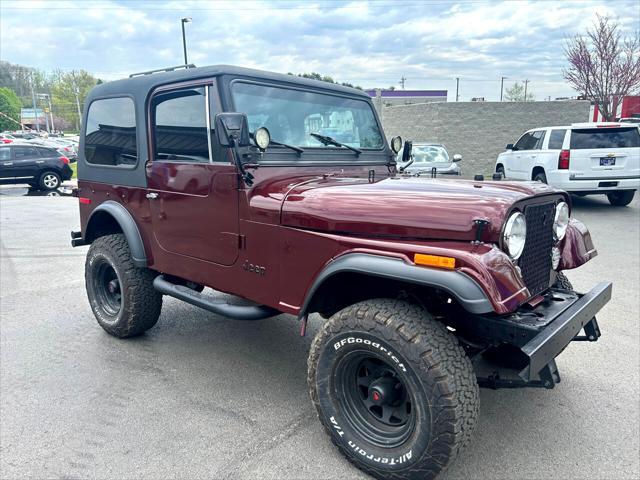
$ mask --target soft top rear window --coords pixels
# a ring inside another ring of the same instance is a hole
[[[623,128],[609,127],[605,128],[575,129],[571,131],[570,149],[596,149],[619,148],[629,148],[640,147],[640,134],[637,127],[628,127]]]

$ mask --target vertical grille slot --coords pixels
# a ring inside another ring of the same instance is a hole
[[[524,249],[518,263],[521,270],[523,279],[532,296],[539,294],[549,287],[551,272],[551,252],[553,245],[553,225],[555,206],[552,202],[548,204],[527,206],[524,211],[527,226],[526,241]]]

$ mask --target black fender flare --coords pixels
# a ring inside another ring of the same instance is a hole
[[[407,263],[400,258],[360,253],[352,253],[341,256],[329,263],[317,276],[307,294],[299,314],[300,318],[309,313],[308,309],[314,295],[325,281],[334,275],[345,272],[358,273],[425,286],[433,287],[447,292],[460,303],[465,310],[473,314],[483,314],[493,312],[494,308],[483,290],[473,279],[461,272],[449,270],[444,270],[412,265]]]
[[[87,232],[91,230],[92,221],[99,212],[109,214],[119,225],[128,243],[130,250],[133,262],[136,267],[143,268],[147,266],[147,259],[141,234],[133,217],[127,209],[119,203],[110,200],[104,202],[94,209],[89,218],[87,225]]]

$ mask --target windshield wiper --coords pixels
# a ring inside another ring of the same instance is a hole
[[[325,145],[331,145],[339,147],[344,147],[348,149],[353,151],[359,155],[362,153],[362,150],[337,141],[331,137],[323,135],[316,133],[308,133],[312,136],[318,140]]]
[[[300,156],[304,151],[305,150],[299,147],[279,142],[272,140],[270,140],[269,144],[272,145],[281,146],[292,150],[296,152],[297,152]],[[250,136],[254,141],[255,142],[254,134],[252,133],[251,132]]]

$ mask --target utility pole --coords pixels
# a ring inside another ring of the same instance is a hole
[[[405,88],[405,83],[407,79],[406,77],[402,76],[400,81],[399,83],[404,91]]]
[[[503,91],[504,81],[507,77],[502,76],[501,79],[501,85],[500,98],[500,102],[504,101],[503,100]]]
[[[456,77],[456,102],[460,101],[459,100],[459,79],[460,78]]]
[[[34,86],[33,73],[32,71],[30,76],[31,82],[31,89],[32,101],[34,112],[36,127],[36,129],[39,133],[40,129],[39,126],[39,122],[37,110],[36,99],[34,90]]]
[[[76,100],[76,103],[78,115],[78,131],[81,127],[82,117],[79,100],[79,90],[74,80],[73,87],[74,91]]]
[[[527,89],[529,81],[527,78],[526,80],[524,80],[525,87],[524,92],[524,100],[526,103],[527,99]]]
[[[183,44],[184,60],[184,64],[186,65],[188,64],[187,55],[186,41],[185,28],[185,23],[189,23],[192,21],[191,17],[185,17],[181,19],[182,35]]]

